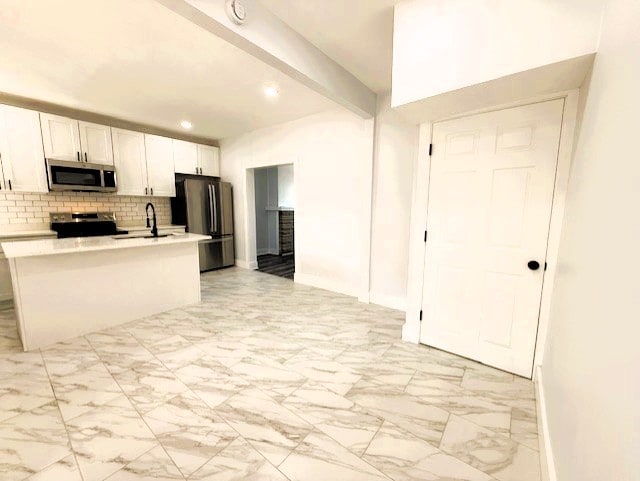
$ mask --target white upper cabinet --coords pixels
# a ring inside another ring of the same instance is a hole
[[[98,164],[113,165],[113,152],[110,126],[80,121],[60,116],[42,113],[40,115],[45,154],[46,158],[52,158],[57,160],[78,161]]]
[[[173,145],[175,169],[175,173],[194,174],[199,174],[198,156],[197,145],[193,143],[180,140],[173,139]]]
[[[175,176],[174,163],[173,140],[169,138],[154,135],[144,134],[145,144],[148,187],[150,195],[168,197],[174,197],[176,193],[175,188]]]
[[[148,194],[148,186],[147,171],[145,149],[145,137],[143,133],[114,128],[113,127],[112,132],[113,141],[114,163],[116,170],[117,182],[118,186],[117,191],[119,195],[123,195],[142,196]]]
[[[220,159],[219,148],[205,145],[197,145],[198,159],[198,166],[202,175],[220,177]]]
[[[81,155],[79,124],[77,120],[49,114],[41,113],[40,118],[42,130],[42,140],[44,144],[44,150],[46,158],[53,158],[57,160],[80,161]]]
[[[48,187],[43,149],[43,143],[40,128],[39,114],[35,111],[9,106],[0,105],[0,158],[1,170],[4,174],[3,182],[0,186],[3,190],[8,189],[19,192],[48,192]]]
[[[81,159],[87,162],[97,164],[113,165],[113,154],[111,128],[103,125],[80,121],[79,128],[81,151]]]
[[[175,139],[173,141],[175,173],[194,174],[212,176],[220,176],[220,161],[219,148]]]

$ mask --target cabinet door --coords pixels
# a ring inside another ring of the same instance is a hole
[[[215,147],[203,145],[197,145],[198,159],[198,165],[200,169],[200,173],[203,175],[220,177],[220,160],[219,149]]]
[[[79,126],[81,153],[81,159],[86,162],[98,164],[113,165],[113,154],[111,128],[103,125],[80,121]]]
[[[148,187],[146,161],[145,151],[144,134],[137,132],[113,128],[112,130],[114,159],[114,164],[116,169],[117,187],[117,193],[120,195],[142,196],[148,194]]]
[[[174,139],[173,142],[175,173],[195,174],[199,173],[197,169],[198,165],[198,157],[196,144],[189,142]]]
[[[23,192],[48,192],[48,187],[40,127],[39,114],[35,111],[3,105],[0,109],[0,152],[4,182],[3,188],[10,188],[14,191]]]
[[[79,161],[81,152],[78,121],[64,117],[42,113],[40,115],[45,156],[48,158],[53,158],[57,160]]]
[[[172,139],[158,136],[145,134],[145,141],[147,172],[149,191],[153,196],[171,197],[175,197],[175,177],[173,151]]]

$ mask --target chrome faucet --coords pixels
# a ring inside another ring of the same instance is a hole
[[[154,205],[150,202],[148,202],[145,208],[146,216],[146,227],[148,228],[152,227],[151,229],[151,233],[154,237],[158,237],[158,233],[157,224],[156,214]],[[148,209],[149,209],[150,206],[152,210],[152,214],[153,226],[151,226]]]

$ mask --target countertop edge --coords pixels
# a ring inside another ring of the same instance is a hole
[[[132,248],[153,247],[185,243],[193,243],[212,238],[210,236],[195,234],[183,234],[156,239],[139,237],[114,240],[111,242],[99,245],[79,245],[72,247],[56,249],[51,246],[48,250],[44,247],[37,248],[29,245],[34,243],[64,241],[69,242],[70,239],[49,239],[29,241],[27,240],[0,242],[4,255],[8,259],[35,257],[45,257],[54,255],[73,254]],[[97,239],[95,238],[77,238],[81,240],[89,239]]]

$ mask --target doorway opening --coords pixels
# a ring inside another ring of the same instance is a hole
[[[266,273],[293,280],[295,271],[295,247],[294,240],[295,218],[294,177],[293,163],[254,169],[255,207],[256,233],[256,247],[258,270]]]

